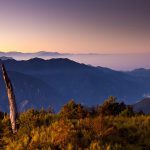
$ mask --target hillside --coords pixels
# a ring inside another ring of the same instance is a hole
[[[134,110],[138,112],[138,111],[142,111],[146,114],[150,114],[150,98],[148,97],[149,98],[145,98],[138,102],[133,105]]]
[[[150,85],[150,81],[144,79],[148,79],[146,75],[142,77],[126,72],[115,71],[108,68],[99,67],[95,67],[83,64],[78,63],[68,59],[61,59],[63,58],[55,59],[45,60],[38,58],[34,58],[26,61],[17,61],[13,59],[3,60],[3,62],[6,66],[6,69],[11,72],[9,74],[14,86],[17,100],[19,105],[24,101],[28,100],[28,107],[33,106],[38,108],[43,106],[47,107],[51,105],[57,110],[66,102],[70,99],[74,99],[78,102],[88,105],[94,105],[103,102],[108,96],[112,95],[118,97],[118,99],[127,103],[133,103],[142,98],[144,94],[149,93]],[[2,78],[0,78],[1,86],[1,90],[4,91],[4,88]],[[6,95],[0,95],[0,99],[6,99]],[[1,103],[2,109],[6,107],[2,100]]]
[[[0,60],[4,60],[13,59],[12,57],[0,56]]]

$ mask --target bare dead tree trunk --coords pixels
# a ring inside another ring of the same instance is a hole
[[[2,68],[3,78],[5,82],[6,88],[7,93],[9,102],[10,112],[10,119],[13,133],[16,133],[17,131],[16,121],[18,112],[17,113],[17,108],[16,104],[15,97],[13,89],[13,87],[9,78],[6,71],[4,64],[1,65]]]

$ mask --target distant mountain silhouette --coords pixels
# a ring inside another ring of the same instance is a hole
[[[15,90],[17,102],[21,109],[25,109],[20,106],[21,104],[26,106],[26,108],[31,107],[35,107],[39,108],[43,106],[43,107],[47,107],[51,104],[56,110],[70,99],[75,99],[75,101],[79,102],[86,105],[94,105],[102,103],[108,96],[112,95],[117,97],[121,100],[129,104],[134,103],[139,99],[142,99],[143,95],[150,93],[150,81],[147,75],[147,71],[145,71],[145,75],[141,77],[136,75],[135,71],[131,72],[127,72],[115,71],[111,69],[107,68],[99,67],[95,67],[83,64],[78,63],[74,61],[67,59],[61,59],[63,58],[46,60],[39,58],[34,58],[29,60],[17,61],[13,59],[4,60],[2,61],[5,65],[9,75],[12,80]],[[4,102],[4,99],[6,99],[6,95],[4,93],[4,87],[3,82],[0,76],[0,88],[3,94],[0,95],[0,105],[6,109]]]
[[[140,69],[136,69],[130,72],[128,72],[129,74],[134,76],[141,77],[149,77],[150,79],[150,69],[138,68]]]
[[[0,57],[4,56],[7,57],[14,57],[12,58],[18,57],[22,57],[20,58],[25,57],[26,59],[26,57],[30,58],[37,57],[52,56],[58,56],[65,55],[57,52],[52,52],[42,51],[30,53],[26,53],[13,51],[11,52],[0,52]]]
[[[115,70],[122,70],[126,71],[128,70],[132,70],[136,68],[141,67],[150,68],[150,54],[144,54],[146,53],[140,54],[109,54],[91,53],[75,53],[77,54],[71,53],[63,53],[46,51],[32,52],[20,52],[12,51],[10,52],[0,52],[0,57],[4,56],[7,57],[11,57],[17,60],[26,60],[37,57],[40,58],[44,59],[61,58],[68,58],[77,62],[88,64],[90,64],[94,66],[102,66],[110,68],[112,68]]]
[[[150,114],[150,97],[146,97],[148,98],[145,98],[138,102],[133,105],[134,110],[138,112],[138,111],[142,111],[146,114]]]
[[[13,59],[12,57],[1,56],[0,59],[0,60],[4,60]]]

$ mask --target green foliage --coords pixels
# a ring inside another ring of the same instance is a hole
[[[80,104],[77,104],[73,101],[75,100],[70,100],[67,104],[63,106],[60,112],[60,114],[63,118],[72,119],[76,119],[85,118],[87,116],[87,112],[85,108]]]
[[[75,149],[83,150],[81,149],[90,150],[134,150],[132,149],[141,150],[146,150],[150,149],[150,116],[142,114],[137,114],[133,111],[132,107],[128,106],[123,103],[118,103],[116,98],[111,97],[107,100],[106,100],[102,106],[90,109],[85,107],[80,104],[77,104],[73,101],[68,102],[61,110],[59,113],[55,114],[50,111],[45,111],[44,109],[38,110],[30,109],[25,112],[19,113],[19,118],[17,122],[19,129],[17,133],[13,134],[11,130],[10,120],[8,115],[3,116],[0,120],[0,149],[13,150],[27,150],[25,149],[34,150],[77,150]]]
[[[115,116],[121,114],[127,116],[133,116],[134,114],[134,112],[132,106],[129,106],[125,105],[122,101],[121,103],[117,102],[117,98],[116,98],[112,96],[110,96],[107,100],[106,99],[101,107],[100,105],[100,113],[104,114],[105,115],[111,115]]]
[[[130,117],[135,115],[134,111],[133,111],[132,107],[129,106],[121,112],[120,115],[125,116],[126,116]],[[141,114],[142,114],[142,113],[141,112]]]

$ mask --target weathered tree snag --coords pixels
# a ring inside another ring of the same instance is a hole
[[[9,102],[10,112],[10,119],[13,133],[16,133],[17,131],[17,127],[16,122],[18,111],[17,113],[17,108],[16,104],[15,97],[13,89],[13,87],[9,78],[6,71],[4,64],[1,65],[2,68],[3,78],[5,82],[6,88],[7,93]]]

